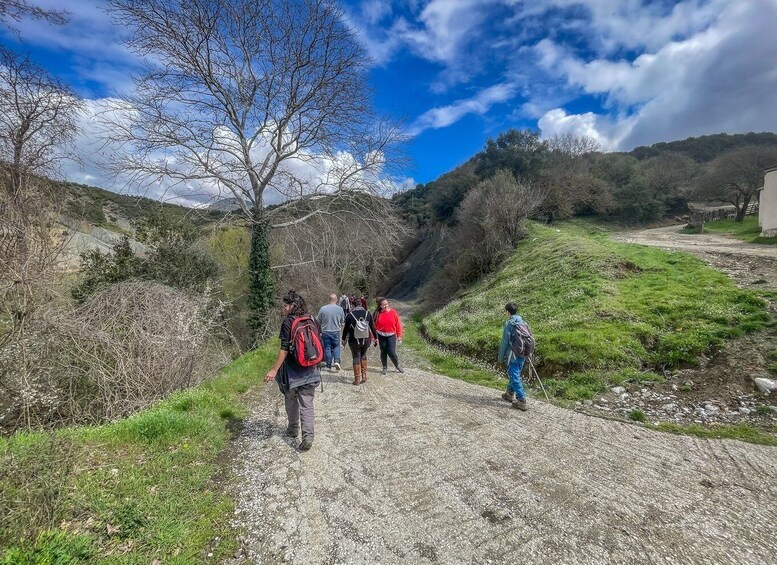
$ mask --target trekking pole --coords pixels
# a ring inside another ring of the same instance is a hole
[[[550,401],[549,397],[536,369],[530,357],[526,357],[529,362],[529,363],[534,375],[539,383],[542,390],[546,398],[546,400]]]

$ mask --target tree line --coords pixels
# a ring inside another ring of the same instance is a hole
[[[430,182],[392,197],[404,218],[426,237],[431,233],[439,241],[433,274],[421,292],[428,307],[440,306],[453,295],[496,267],[512,253],[516,242],[527,232],[523,222],[529,219],[551,223],[576,217],[590,217],[627,224],[641,225],[687,214],[689,201],[730,205],[735,209],[737,222],[742,220],[749,205],[757,200],[759,188],[763,185],[763,169],[777,164],[777,135],[770,133],[726,135],[720,134],[638,148],[630,152],[601,152],[596,142],[589,138],[565,134],[544,140],[537,131],[512,129],[487,141],[484,148],[462,165]]]
[[[542,196],[542,204],[533,211],[533,218],[550,222],[578,216],[593,216],[634,224],[650,223],[668,217],[686,214],[688,201],[706,201],[733,205],[737,211],[737,219],[741,220],[748,205],[756,200],[758,189],[763,186],[763,169],[777,164],[777,136],[773,133],[719,134],[637,148],[628,153],[618,152],[603,153],[592,139],[566,135],[543,140],[538,132],[530,130],[509,130],[486,142],[484,149],[460,166],[431,182],[394,196],[394,200],[408,220],[417,226],[427,226],[437,221],[450,226],[457,224],[456,210],[467,194],[478,184],[501,170],[511,172],[520,182],[532,184]]]

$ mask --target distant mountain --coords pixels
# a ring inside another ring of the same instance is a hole
[[[209,205],[207,209],[211,211],[226,212],[231,212],[241,210],[240,198],[232,197],[219,200]]]

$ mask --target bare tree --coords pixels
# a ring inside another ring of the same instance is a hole
[[[752,198],[757,197],[757,192],[763,185],[764,169],[777,164],[777,148],[766,146],[748,146],[729,151],[719,156],[710,163],[707,173],[701,177],[697,190],[697,197],[710,201],[726,202],[736,206],[736,222],[742,222]]]
[[[132,172],[135,181],[163,178],[207,184],[218,194],[233,194],[253,228],[249,266],[254,327],[260,328],[274,296],[268,249],[268,231],[272,225],[264,209],[268,194],[281,201],[327,192],[348,200],[357,191],[377,192],[382,187],[399,129],[388,124],[375,125],[367,82],[368,57],[343,19],[342,11],[330,0],[108,0],[109,8],[117,23],[133,31],[129,46],[146,61],[148,71],[136,81],[137,91],[127,98],[123,121],[114,127],[113,138],[128,144],[132,157],[120,165],[124,172]],[[302,222],[333,209],[329,200],[325,210],[311,209],[309,214],[282,221]]]
[[[556,134],[548,140],[548,146],[550,150],[567,156],[571,158],[579,157],[591,153],[598,152],[602,149],[598,141],[592,137],[583,135],[579,136],[568,132],[563,134]]]
[[[19,22],[25,17],[29,17],[35,19],[44,20],[55,25],[63,25],[69,20],[69,13],[64,10],[47,10],[25,0],[0,0],[0,22],[13,30],[13,25],[9,21]]]
[[[13,364],[0,364],[0,396],[7,398],[19,393],[16,384],[32,382],[45,363],[40,357],[38,348],[30,338],[28,330],[40,305],[50,300],[50,285],[53,272],[52,267],[61,245],[55,234],[56,204],[50,193],[52,183],[41,175],[54,173],[63,148],[76,132],[75,117],[80,104],[68,89],[26,58],[0,48],[0,358],[11,356]],[[9,370],[13,370],[14,378],[9,378]]]
[[[584,156],[599,151],[600,145],[594,138],[567,133],[554,136],[547,141],[548,153],[534,183],[543,195],[543,200],[540,211],[547,216],[548,222],[558,219],[566,219],[572,217],[579,208],[599,207],[603,205],[601,183],[596,182],[590,172],[590,163]]]
[[[447,254],[443,266],[422,290],[422,298],[428,308],[435,307],[448,301],[452,295],[494,269],[513,254],[516,244],[527,235],[526,219],[543,203],[544,194],[541,189],[526,182],[517,181],[511,171],[502,169],[480,183],[468,193],[457,210],[458,224],[449,234],[445,234]]]

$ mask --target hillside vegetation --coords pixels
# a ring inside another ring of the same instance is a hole
[[[100,426],[62,429],[56,432],[19,432],[8,438],[0,438],[0,564],[77,563],[187,563],[217,561],[234,554],[237,545],[229,524],[234,502],[220,483],[229,473],[229,459],[220,456],[229,444],[231,422],[246,415],[246,392],[256,383],[260,368],[269,365],[278,346],[274,341],[228,365],[216,378],[193,389],[178,392],[162,402],[127,419]]]
[[[518,245],[514,254],[501,269],[468,289],[461,297],[426,318],[422,325],[428,337],[446,346],[490,362],[495,360],[504,320],[503,305],[510,300],[518,303],[520,313],[530,323],[538,340],[538,362],[545,375],[566,378],[552,383],[558,395],[574,398],[593,394],[601,387],[633,380],[661,378],[662,369],[696,363],[700,354],[715,349],[725,340],[765,326],[769,319],[763,301],[750,292],[737,289],[730,279],[687,254],[610,242],[605,232],[588,223],[578,222],[549,227],[531,223],[529,236]],[[587,392],[574,391],[578,385]]]

